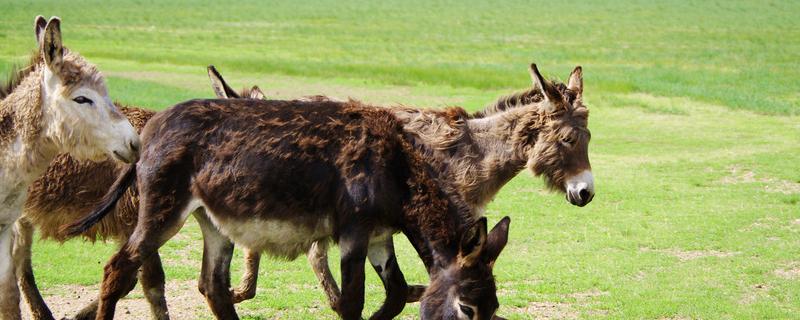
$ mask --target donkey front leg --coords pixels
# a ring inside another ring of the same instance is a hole
[[[342,232],[339,238],[339,244],[341,252],[341,266],[342,296],[340,302],[340,314],[344,320],[361,319],[361,314],[364,306],[365,294],[365,262],[367,255],[369,241],[368,236],[369,232],[362,230],[357,231],[353,230],[358,228],[350,228]]]
[[[46,304],[40,293],[36,284],[32,268],[31,258],[33,241],[34,227],[28,220],[23,217],[16,222],[16,236],[13,248],[13,257],[16,270],[17,279],[20,289],[24,294],[31,311],[31,319],[46,320],[54,319],[51,311]]]
[[[369,244],[368,255],[369,260],[375,270],[379,275],[383,283],[386,293],[386,298],[381,308],[369,319],[392,319],[402,311],[405,305],[408,293],[408,286],[397,262],[394,250],[393,238],[390,236],[378,242],[372,242]]]
[[[12,259],[13,235],[13,223],[11,224],[0,224],[0,319],[7,320],[16,320],[21,319],[20,308],[20,296],[14,269],[15,267]]]

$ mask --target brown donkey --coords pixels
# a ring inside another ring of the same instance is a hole
[[[578,207],[588,204],[594,196],[594,187],[588,155],[589,132],[588,127],[588,109],[584,106],[582,96],[583,89],[582,68],[576,67],[570,75],[567,85],[546,81],[533,64],[530,70],[533,83],[532,88],[500,99],[482,111],[470,116],[461,108],[451,108],[441,111],[404,108],[392,109],[402,124],[404,131],[415,138],[425,151],[423,157],[435,170],[448,178],[476,215],[481,215],[484,208],[507,182],[528,166],[534,174],[544,176],[549,187],[567,193],[567,200]],[[387,288],[387,301],[392,299],[388,287],[408,288],[407,298],[409,302],[417,301],[425,288],[421,286],[407,286],[405,282],[385,277],[389,268],[393,273],[401,274],[396,263],[392,239],[387,237],[383,243],[371,243],[368,257]],[[309,260],[323,287],[334,310],[338,309],[341,294],[327,263],[327,241],[312,244],[308,255]],[[236,301],[252,298],[255,294],[259,252],[247,250],[245,274],[235,297]],[[324,101],[325,97],[316,97],[317,101]]]
[[[50,164],[43,175],[28,188],[28,198],[25,204],[23,216],[17,221],[17,234],[13,255],[19,285],[30,307],[33,319],[53,319],[53,315],[43,299],[36,284],[31,263],[31,250],[33,243],[34,228],[38,229],[42,238],[55,240],[61,242],[71,239],[58,232],[62,225],[76,221],[96,206],[125,167],[110,159],[101,162],[79,161],[67,154],[60,154]],[[97,224],[79,235],[91,241],[98,239],[112,239],[121,244],[126,242],[132,233],[136,224],[139,209],[136,188],[130,188],[122,197],[114,211]],[[154,319],[166,318],[167,311],[164,295],[164,275],[159,255],[155,254],[149,259],[145,261],[138,275],[146,298],[150,304]],[[224,81],[214,67],[210,66],[208,70],[212,85],[218,96],[222,91],[224,98],[234,98],[245,97],[252,99],[261,99],[265,96],[258,87],[242,90],[241,95],[232,90]],[[128,106],[116,105],[139,132],[156,112]],[[97,306],[96,301],[81,310],[73,319],[94,319]],[[244,296],[244,293],[234,292],[234,296]]]
[[[132,126],[111,102],[101,73],[81,56],[63,47],[61,38],[60,19],[55,16],[48,21],[39,15],[33,24],[39,49],[32,57],[29,65],[25,68],[12,71],[10,81],[0,86],[0,180],[0,319],[20,319],[19,292],[12,259],[14,223],[22,215],[29,185],[42,174],[52,159],[59,153],[69,153],[80,159],[102,159],[107,155],[125,162],[135,162],[138,157],[139,138]]]
[[[491,267],[506,243],[509,219],[505,219],[487,235],[485,219],[477,219],[456,192],[429,167],[390,110],[366,106],[358,102],[302,101],[261,101],[235,99],[231,100],[192,100],[155,115],[141,133],[145,147],[140,161],[119,177],[98,210],[72,226],[71,232],[81,232],[96,222],[113,207],[123,191],[135,180],[140,194],[140,212],[137,226],[129,240],[107,264],[97,319],[111,319],[117,301],[130,290],[134,271],[179,229],[189,214],[199,208],[205,208],[208,220],[203,229],[205,245],[202,278],[211,284],[204,292],[214,314],[221,319],[237,318],[231,299],[228,268],[233,247],[230,238],[248,248],[291,259],[308,250],[311,243],[333,237],[342,250],[342,298],[339,309],[345,319],[360,319],[364,298],[364,264],[371,242],[381,242],[398,229],[405,234],[420,254],[433,279],[457,277],[446,297],[433,293],[424,297],[433,301],[447,301],[426,306],[452,315],[460,300],[471,307],[480,318],[489,318],[498,307]],[[375,318],[389,318],[399,311],[380,309]],[[449,277],[432,276],[445,271]],[[389,273],[392,278],[403,275]]]

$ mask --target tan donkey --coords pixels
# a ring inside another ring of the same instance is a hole
[[[54,17],[47,21],[39,15],[35,20],[35,33],[39,48],[26,68],[13,71],[8,82],[0,88],[0,180],[0,319],[20,319],[19,294],[12,256],[14,225],[22,213],[29,185],[44,172],[51,160],[59,153],[69,153],[80,159],[102,159],[107,155],[127,163],[136,162],[139,154],[139,137],[129,122],[111,102],[102,74],[81,56],[62,47],[60,18]]]
[[[31,262],[34,229],[38,229],[42,238],[62,242],[72,238],[59,233],[60,226],[77,220],[94,208],[122,170],[123,166],[110,158],[100,162],[88,161],[79,161],[68,154],[60,154],[50,164],[43,175],[29,187],[23,215],[17,223],[17,237],[14,249],[14,260],[20,287],[29,305],[33,319],[46,320],[55,319],[41,295],[36,284]],[[130,188],[114,211],[93,227],[79,235],[89,240],[107,239],[122,243],[127,241],[134,229],[138,215],[138,193],[135,188]],[[159,255],[155,255],[143,265],[138,275],[145,297],[150,305],[153,318],[166,318],[167,312],[164,294],[164,274]],[[224,98],[239,98],[262,99],[264,95],[257,86],[244,90],[239,94],[232,90],[213,67],[209,67],[209,76],[216,94]],[[136,129],[140,131],[155,112],[148,110],[116,104]],[[82,309],[73,319],[77,320],[94,319],[97,305],[95,301]],[[234,296],[242,296],[242,293],[234,292]]]

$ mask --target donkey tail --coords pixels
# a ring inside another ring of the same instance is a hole
[[[102,199],[99,205],[95,208],[93,212],[77,221],[70,224],[63,225],[60,230],[61,235],[67,237],[74,237],[84,232],[89,229],[101,220],[116,207],[116,204],[128,188],[136,179],[136,164],[130,164],[111,186],[109,191]]]

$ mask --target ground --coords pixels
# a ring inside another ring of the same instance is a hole
[[[175,4],[150,2],[52,2],[6,2],[0,20],[0,72],[23,60],[33,47],[32,19],[37,14],[62,16],[65,44],[98,65],[107,74],[113,99],[158,110],[186,99],[213,96],[204,67],[214,63],[235,88],[257,84],[271,97],[283,98],[314,94],[352,97],[379,104],[436,107],[459,105],[474,111],[501,95],[530,86],[526,66],[535,61],[547,76],[564,80],[574,65],[583,65],[592,139],[590,153],[598,194],[586,208],[571,207],[562,195],[546,192],[542,182],[526,171],[507,185],[486,211],[491,223],[511,215],[511,241],[496,266],[502,315],[512,319],[584,319],[607,318],[685,319],[798,318],[800,314],[800,131],[800,3],[786,1],[684,2],[536,3],[507,2],[391,3],[318,1],[304,4],[204,1]],[[57,315],[69,314],[92,295],[115,245],[72,241],[62,245],[40,240],[34,248],[34,267],[39,284]],[[289,262],[263,257],[257,297],[237,307],[244,319],[334,319],[314,276],[304,258]],[[163,250],[172,313],[182,318],[212,318],[194,285],[199,272],[200,231],[192,220]],[[425,283],[424,268],[405,239],[398,235],[400,264],[411,283]],[[382,299],[382,286],[375,275],[367,273],[367,315]],[[117,314],[134,319],[147,310],[137,289]],[[416,319],[418,305],[411,304],[402,315]],[[234,283],[239,281],[241,256],[236,256]]]

